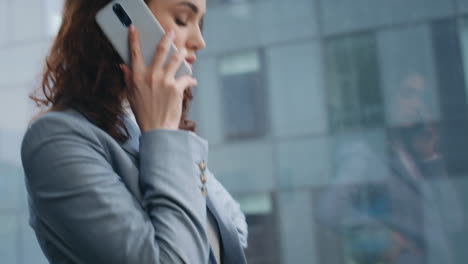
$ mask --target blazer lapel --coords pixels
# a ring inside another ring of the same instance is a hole
[[[416,179],[412,174],[411,170],[406,166],[405,165],[402,159],[403,158],[398,151],[394,151],[395,158],[394,156],[390,162],[391,166],[391,167],[396,176],[397,176],[402,180],[408,184],[415,192],[423,196],[425,195],[421,189],[421,183],[422,179]],[[411,162],[413,161],[407,160],[407,162]]]
[[[232,225],[232,221],[226,219],[218,213],[219,207],[218,209],[211,200],[210,196],[208,195],[206,202],[208,208],[215,218],[217,222],[219,227],[222,244],[222,263],[227,264],[239,264],[246,263],[244,252],[240,244],[236,228]]]

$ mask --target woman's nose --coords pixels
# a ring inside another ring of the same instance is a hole
[[[203,49],[206,47],[206,43],[204,39],[203,35],[200,29],[198,28],[197,27],[190,35],[188,41],[188,49],[192,49],[196,51],[198,51]]]

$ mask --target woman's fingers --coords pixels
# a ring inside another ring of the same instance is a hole
[[[145,67],[143,56],[141,50],[140,40],[138,31],[132,24],[129,29],[129,39],[131,55],[131,64],[133,72],[143,72],[143,71]]]
[[[177,70],[178,70],[185,59],[185,57],[187,54],[187,53],[186,49],[183,49],[173,55],[170,60],[167,66],[166,70],[166,74],[169,76],[174,77],[176,74]]]
[[[158,69],[162,69],[169,53],[172,42],[174,39],[175,35],[174,31],[171,30],[166,34],[165,35],[160,42],[157,47],[156,52],[153,59],[152,67],[153,71],[157,70]]]
[[[122,71],[124,76],[124,80],[126,84],[127,87],[130,88],[132,87],[132,73],[130,69],[129,69],[127,65],[123,64],[121,64],[120,67]]]
[[[188,75],[185,75],[176,80],[176,85],[180,90],[181,88],[182,95],[187,88],[196,86],[198,83],[196,79]]]
[[[197,81],[192,77],[188,75],[176,79],[175,75],[186,56],[186,51],[178,52],[172,56],[167,66],[165,65],[174,37],[173,33],[168,33],[158,45],[151,69],[146,65],[141,51],[139,35],[137,30],[132,26],[129,32],[129,39],[132,63],[131,67],[124,65],[121,66],[128,92],[127,96],[140,128],[143,131],[148,131],[156,129],[178,129],[183,109],[184,92],[192,87],[197,85]]]

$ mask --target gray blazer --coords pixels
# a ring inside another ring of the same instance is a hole
[[[185,131],[155,130],[141,134],[139,129],[129,118],[124,121],[130,133],[130,139],[121,144],[91,122],[79,112],[71,109],[65,111],[48,113],[33,123],[25,134],[22,145],[22,158],[30,204],[30,224],[34,230],[40,245],[50,263],[110,264],[125,263],[135,264],[158,263],[216,263],[210,248],[207,232],[207,209],[211,212],[217,222],[221,238],[222,263],[242,264],[246,262],[243,249],[247,246],[247,226],[239,205],[220,184],[209,170],[205,169],[207,194],[206,199],[202,194],[201,176],[203,167],[200,163],[208,161],[208,143],[193,133]]]

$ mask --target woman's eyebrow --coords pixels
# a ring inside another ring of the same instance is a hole
[[[190,2],[186,1],[181,1],[176,4],[178,5],[183,5],[188,7],[196,14],[198,14],[199,10],[199,8],[194,4]]]

